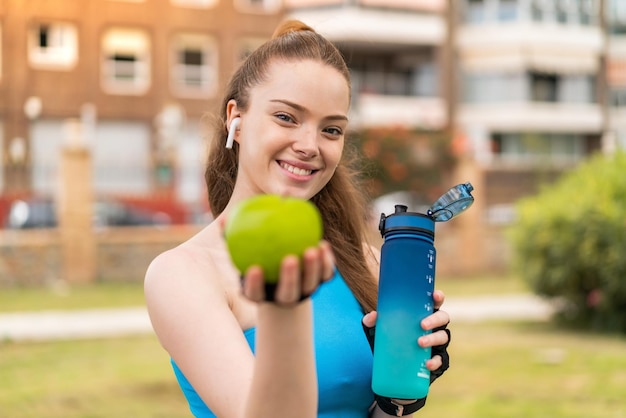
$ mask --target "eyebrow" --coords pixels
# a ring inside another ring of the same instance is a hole
[[[269,101],[272,102],[277,103],[281,103],[293,108],[298,111],[305,112],[307,109],[300,105],[287,100],[281,99],[273,99]],[[324,119],[329,120],[339,120],[348,121],[348,117],[344,115],[338,114],[340,115],[331,115],[324,117]]]

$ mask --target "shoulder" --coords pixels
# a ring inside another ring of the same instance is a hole
[[[150,264],[145,275],[144,286],[146,304],[152,326],[159,341],[201,398],[214,410],[232,408],[228,400],[242,396],[250,380],[252,356],[239,321],[241,314],[236,312],[239,280],[237,273],[221,245],[219,229],[205,229],[200,234],[177,247],[159,254]]]
[[[167,289],[174,290],[182,284],[186,287],[198,281],[201,276],[209,276],[213,273],[215,269],[210,260],[199,261],[192,246],[186,243],[179,246],[159,254],[149,265],[146,272],[144,282],[144,288],[148,299],[158,294],[159,290]]]
[[[154,293],[164,289],[175,291],[179,289],[188,292],[195,287],[209,288],[213,287],[218,289],[221,285],[221,277],[228,268],[225,264],[223,257],[218,257],[219,251],[216,247],[215,231],[209,226],[193,237],[179,245],[158,255],[149,265],[145,274],[144,285],[147,298],[152,297]]]
[[[166,347],[181,336],[188,324],[197,323],[198,318],[222,316],[231,314],[224,276],[228,276],[230,272],[216,261],[207,248],[203,248],[193,241],[188,241],[157,256],[150,264],[146,272],[144,282],[144,294],[149,315],[154,328],[161,341]]]

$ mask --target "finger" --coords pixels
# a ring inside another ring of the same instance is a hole
[[[436,310],[440,309],[443,304],[445,299],[445,295],[443,291],[439,290],[436,290],[433,292],[434,308]]]
[[[256,302],[260,302],[264,300],[265,296],[263,273],[261,266],[251,266],[247,271],[243,279],[242,287],[242,291],[245,297],[251,300]]]
[[[304,265],[302,284],[302,294],[309,295],[315,291],[319,284],[322,270],[322,257],[323,257],[321,248],[309,248],[304,252],[303,259],[303,267]]]
[[[283,260],[281,264],[280,275],[278,286],[276,291],[275,300],[279,303],[287,305],[292,304],[298,301],[301,293],[300,278],[301,280],[300,263],[298,257],[294,255],[288,255]]]
[[[363,325],[364,325],[368,328],[372,328],[375,326],[377,318],[377,313],[376,311],[372,311],[363,316],[362,321]]]
[[[334,275],[335,269],[335,260],[332,248],[329,242],[322,240],[319,246],[322,252],[322,280],[327,281],[331,279]]]
[[[434,371],[440,368],[443,364],[443,363],[442,359],[440,355],[435,355],[430,359],[426,361],[426,366],[428,370],[433,371]]]
[[[443,331],[439,331],[426,335],[422,336],[418,338],[418,344],[422,347],[431,347],[443,345],[447,344],[449,341],[449,337],[447,333]]]
[[[438,311],[428,316],[421,321],[421,325],[424,330],[431,330],[435,328],[447,325],[451,321],[448,313],[439,309]]]

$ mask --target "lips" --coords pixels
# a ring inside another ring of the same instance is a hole
[[[297,167],[283,161],[279,161],[279,165],[284,169],[288,171],[293,174],[300,176],[308,176],[310,175],[317,170],[300,167]]]

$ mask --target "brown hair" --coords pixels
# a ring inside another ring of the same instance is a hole
[[[223,211],[232,195],[237,175],[239,145],[235,142],[232,149],[225,149],[227,132],[226,125],[226,108],[229,100],[235,100],[239,109],[248,109],[250,89],[263,82],[269,63],[277,59],[294,61],[308,59],[316,60],[337,70],[350,86],[349,70],[341,54],[331,42],[300,21],[289,20],[279,26],[270,40],[263,44],[248,57],[233,75],[227,87],[220,111],[220,119],[216,121],[214,138],[210,145],[205,174],[209,203],[213,214],[217,215]],[[311,199],[318,207],[322,215],[324,226],[324,237],[332,245],[336,260],[337,268],[361,305],[366,312],[375,309],[377,287],[365,257],[367,237],[367,209],[366,198],[362,193],[357,181],[357,173],[353,168],[353,154],[347,149],[333,176],[320,192]]]

